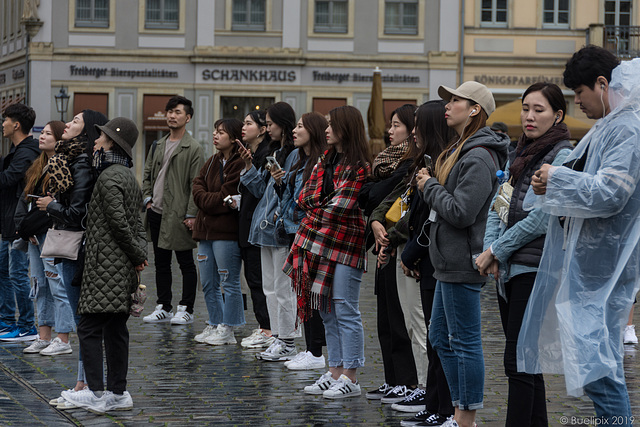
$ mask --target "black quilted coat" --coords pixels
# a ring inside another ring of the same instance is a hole
[[[134,267],[143,263],[147,258],[145,232],[140,214],[142,201],[141,190],[131,170],[121,164],[113,164],[100,173],[94,187],[89,205],[86,235],[86,255],[78,310],[78,314],[130,312],[130,295],[137,286],[137,275]]]

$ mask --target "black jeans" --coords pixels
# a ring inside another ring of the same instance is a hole
[[[312,353],[316,357],[322,356],[322,347],[326,345],[324,324],[321,316],[318,310],[312,310],[311,316],[308,320],[304,322],[304,330],[305,334],[306,350]]]
[[[447,417],[454,414],[454,409],[447,380],[442,367],[441,362],[436,352],[431,345],[429,338],[429,333],[427,333],[427,354],[428,362],[426,389],[426,410],[440,414]],[[425,320],[427,327],[427,331],[429,331],[429,323],[434,299],[435,289],[428,289],[421,285],[421,297]]]
[[[129,317],[129,313],[97,313],[95,314],[82,314],[77,329],[81,353],[86,377],[90,390],[95,391],[104,391],[103,356],[102,344],[104,340],[107,366],[107,390],[111,391],[116,394],[121,394],[126,391],[128,364],[129,342],[129,333],[126,324]]]
[[[376,291],[378,312],[377,317],[377,324],[385,377],[385,382],[392,386],[399,385],[418,385],[417,373],[410,339],[405,324],[403,312],[398,296],[396,276],[396,258],[392,257],[389,262],[384,268],[376,270]]]
[[[254,314],[260,328],[270,330],[270,320],[265,297],[262,286],[261,257],[260,252],[260,248],[254,245],[247,247],[241,247],[241,254],[244,266],[244,273],[245,279],[250,290]]]
[[[504,363],[505,373],[508,378],[509,390],[506,426],[548,426],[544,380],[542,374],[527,374],[517,370],[516,350],[518,337],[521,327],[525,310],[535,281],[536,273],[527,273],[516,276],[506,283],[507,303],[498,295],[499,305],[503,329],[506,337],[504,356]]]
[[[147,208],[147,218],[153,245],[156,274],[157,298],[157,304],[162,304],[165,311],[171,311],[173,307],[171,303],[172,301],[172,275],[171,271],[172,257],[172,251],[158,247],[160,227],[163,216]],[[178,261],[183,278],[182,298],[178,304],[187,306],[187,311],[192,314],[195,301],[197,285],[197,273],[192,250],[187,250],[183,251],[175,251],[177,261]]]

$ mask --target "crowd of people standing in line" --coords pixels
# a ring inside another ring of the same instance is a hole
[[[637,96],[639,59],[622,64],[606,50],[588,45],[568,60],[563,79],[588,117],[600,120],[574,150],[564,119],[568,110],[561,89],[553,83],[536,82],[522,94],[522,136],[513,145],[507,136],[486,126],[496,104],[489,88],[472,80],[454,88],[439,86],[440,101],[403,105],[390,114],[389,147],[372,159],[361,113],[351,105],[332,109],[326,117],[318,113],[304,113],[297,121],[292,106],[280,101],[243,119],[223,118],[214,123],[213,144],[216,153],[205,161],[202,147],[185,130],[194,113],[191,100],[176,95],[165,105],[169,134],[151,146],[140,187],[130,169],[138,131],[133,121],[84,110],[67,123],[50,121],[41,133],[38,150],[29,132],[36,118],[32,109],[18,103],[4,111],[3,133],[15,143],[0,172],[3,202],[13,191],[12,205],[3,204],[0,263],[9,286],[0,286],[1,340],[33,341],[23,352],[47,355],[70,354],[69,334],[77,329],[80,345],[77,384],[50,402],[60,409],[82,407],[98,413],[134,407],[126,386],[128,362],[128,322],[131,299],[147,261],[147,235],[153,246],[158,305],[143,320],[148,323],[193,324],[198,268],[208,315],[206,327],[193,339],[211,345],[236,345],[236,329],[246,323],[240,277],[243,265],[258,328],[240,342],[244,348],[259,349],[256,360],[283,363],[289,370],[326,369],[322,346],[327,346],[328,370],[303,392],[335,400],[362,395],[356,372],[365,365],[364,333],[359,308],[360,289],[369,248],[375,256],[378,335],[382,352],[385,383],[365,394],[399,411],[416,413],[401,425],[475,427],[476,410],[483,408],[484,360],[482,351],[480,290],[491,277],[495,282],[505,340],[504,365],[509,384],[506,426],[548,425],[543,372],[565,373],[568,393],[592,398],[597,416],[627,426],[633,422],[622,367],[622,336],[640,277],[638,205],[640,107]],[[50,230],[84,231],[83,250],[79,257],[40,257]],[[181,300],[172,312],[171,253],[175,252],[183,279]],[[35,329],[33,304],[29,298],[28,252],[40,334]],[[305,330],[306,350],[298,352],[295,341]],[[104,387],[102,342],[108,366]],[[622,237],[611,243],[610,232]]]

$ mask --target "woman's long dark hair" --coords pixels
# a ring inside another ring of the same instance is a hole
[[[445,106],[447,102],[443,100],[433,100],[422,104],[415,112],[415,126],[416,144],[411,144],[406,158],[413,158],[414,162],[410,168],[410,174],[406,177],[410,180],[415,176],[415,172],[424,166],[424,154],[430,155],[433,165],[447,145],[455,136],[455,132],[447,124],[445,117]]]
[[[372,157],[370,148],[366,139],[363,119],[359,110],[352,106],[347,105],[334,108],[329,112],[330,120],[330,125],[334,133],[342,145],[343,158],[341,163],[348,166],[357,167],[364,167],[372,162]],[[325,163],[331,157],[335,149],[331,148],[325,159]]]
[[[301,118],[303,125],[309,135],[309,155],[307,156],[302,148],[299,151],[299,160],[291,171],[297,171],[304,167],[303,174],[303,182],[306,182],[309,178],[316,163],[318,158],[326,151],[327,147],[325,131],[328,126],[328,122],[324,116],[317,112],[310,112],[302,115]],[[296,174],[291,174],[291,180],[290,182],[293,186]]]
[[[272,140],[269,146],[271,154],[282,147],[282,149],[275,155],[276,159],[281,166],[284,166],[284,163],[287,157],[294,148],[293,139],[293,130],[296,125],[296,117],[293,109],[288,103],[280,101],[273,104],[268,107],[266,112],[273,123],[277,125],[282,129],[283,133],[281,141]]]
[[[97,111],[89,109],[82,110],[84,125],[81,135],[86,135],[87,139],[86,151],[90,158],[93,154],[93,149],[95,144],[95,140],[99,139],[100,134],[95,127],[96,125],[101,126],[105,125],[109,120],[105,115]]]

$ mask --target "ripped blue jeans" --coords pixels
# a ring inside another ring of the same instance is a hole
[[[439,356],[449,387],[453,406],[463,410],[476,410],[483,408],[484,368],[484,363],[481,336],[481,321],[480,298],[481,283],[469,284],[437,281],[435,290],[429,330],[429,340]]]
[[[240,248],[237,241],[223,240],[200,240],[197,258],[203,292],[205,301],[209,315],[209,323],[213,325],[224,324],[230,326],[239,326],[245,323],[243,299],[241,291],[240,278],[241,265],[242,261]],[[224,290],[224,299],[221,291]]]

